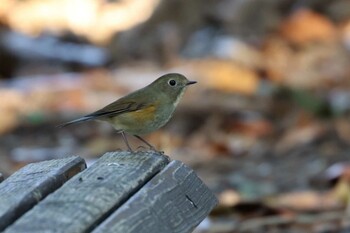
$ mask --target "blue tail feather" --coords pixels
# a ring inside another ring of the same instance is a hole
[[[82,122],[91,120],[94,118],[90,116],[86,116],[84,117],[79,118],[75,120],[73,120],[59,125],[56,127],[60,128],[73,124]]]

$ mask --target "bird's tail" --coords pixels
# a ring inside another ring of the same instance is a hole
[[[93,117],[89,116],[86,116],[79,118],[75,120],[70,121],[59,125],[55,127],[61,128],[72,124],[73,124],[81,122],[88,121],[93,119]]]

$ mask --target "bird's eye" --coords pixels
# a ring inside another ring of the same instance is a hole
[[[173,80],[169,80],[168,84],[171,86],[175,86],[176,85],[176,81],[172,79]]]

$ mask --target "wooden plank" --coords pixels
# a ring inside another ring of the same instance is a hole
[[[168,157],[162,155],[156,152],[138,152],[134,153],[123,151],[107,153],[87,169],[74,177],[65,184],[58,190],[46,198],[23,216],[4,232],[24,232],[28,233],[47,232],[63,232],[68,233],[89,232],[123,203],[157,173],[168,164]]]
[[[197,176],[194,171],[179,161],[173,161],[163,170],[149,181],[146,185],[99,226],[92,233],[118,233],[116,232],[125,233],[153,232],[162,233],[182,233],[191,232],[209,213],[218,203],[216,198]]]
[[[24,167],[5,180],[0,185],[0,231],[3,230],[50,193],[57,189],[70,178],[85,168],[85,163],[83,159],[79,157],[71,157],[62,159],[45,161],[37,163],[29,164]]]

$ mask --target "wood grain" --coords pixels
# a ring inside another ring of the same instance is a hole
[[[37,163],[29,164],[24,167],[5,180],[0,185],[0,232],[4,229],[49,194],[60,187],[64,183],[73,176],[85,168],[85,163],[83,159],[79,157],[70,157],[61,159],[45,161]]]
[[[4,232],[24,232],[28,233],[47,232],[63,232],[67,233],[84,232],[90,232],[121,205],[148,181],[168,164],[168,157],[162,155],[156,152],[136,152],[134,153],[123,151],[107,153],[87,169],[74,177],[66,183],[58,190],[50,195],[19,219]]]
[[[191,232],[209,213],[217,203],[217,199],[213,194],[203,183],[192,170],[182,163],[178,161],[173,161],[163,170],[149,181],[145,186],[123,205],[105,221],[92,232],[95,233],[133,233],[146,232],[169,233],[182,233]]]

